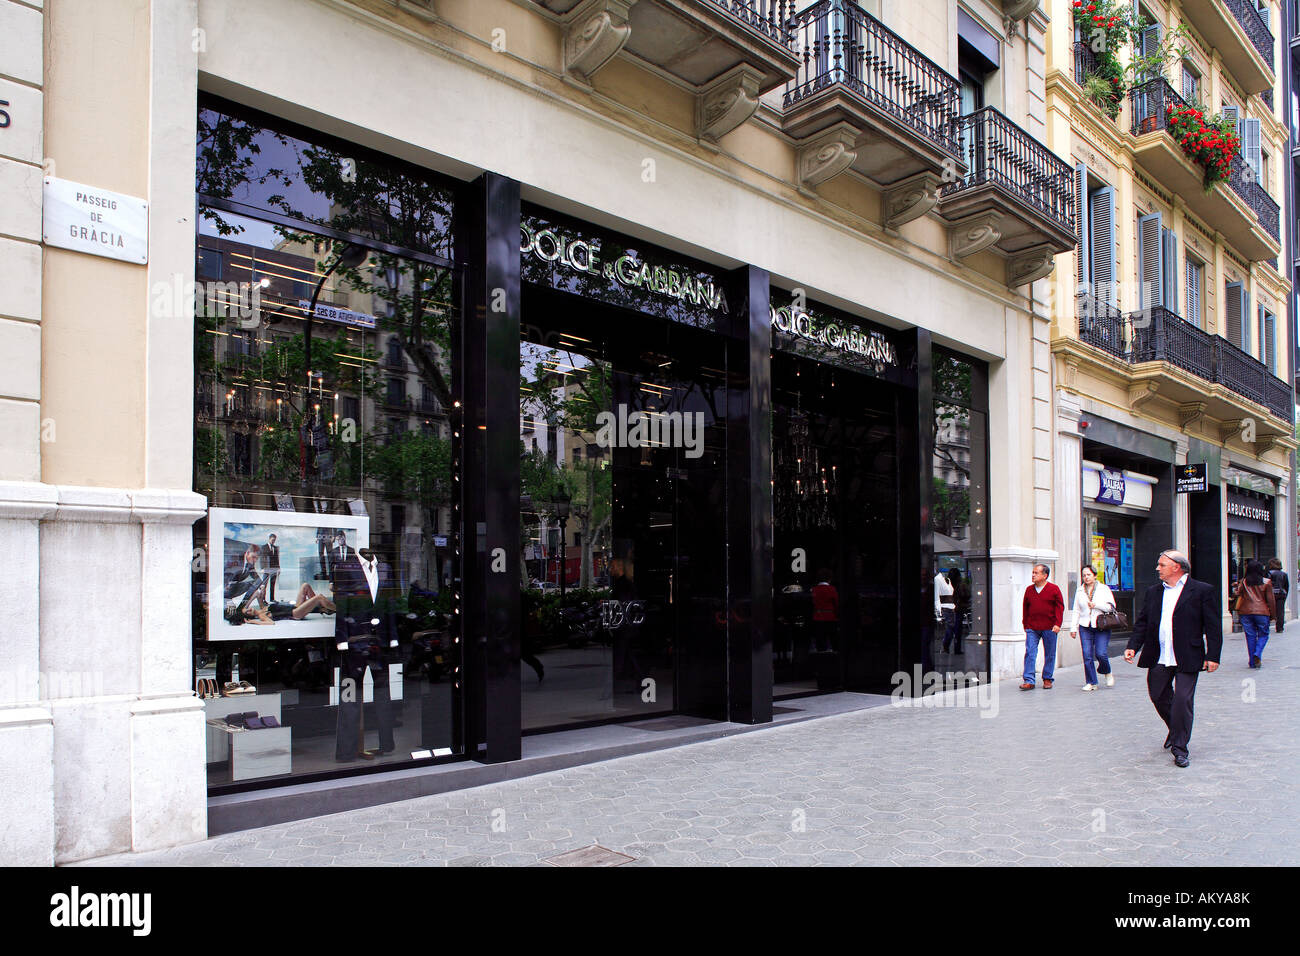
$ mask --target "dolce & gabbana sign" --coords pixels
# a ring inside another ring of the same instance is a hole
[[[538,228],[538,224],[526,220],[521,223],[521,254],[570,271],[604,279],[626,288],[647,291],[683,302],[726,313],[727,303],[720,284],[712,277],[669,266],[653,265],[642,260],[635,252],[625,249],[602,249],[602,239],[577,237],[556,227]]]
[[[771,326],[783,333],[814,343],[865,357],[876,363],[898,367],[897,347],[878,331],[861,329],[832,319],[826,319],[789,305],[771,309]]]

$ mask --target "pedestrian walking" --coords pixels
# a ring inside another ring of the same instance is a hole
[[[1108,653],[1111,630],[1098,626],[1098,620],[1103,614],[1116,610],[1116,604],[1110,588],[1097,578],[1095,570],[1091,565],[1084,565],[1081,569],[1081,586],[1077,589],[1073,608],[1078,639],[1080,640],[1085,671],[1085,683],[1081,689],[1086,692],[1096,691],[1099,681],[1099,674],[1105,677],[1107,686],[1114,686],[1114,676],[1111,669]]]
[[[1031,572],[1031,584],[1025,591],[1022,607],[1022,621],[1026,635],[1023,681],[1019,688],[1023,691],[1034,689],[1036,664],[1039,642],[1043,644],[1044,656],[1042,675],[1044,689],[1052,689],[1057,646],[1057,639],[1063,620],[1065,604],[1060,588],[1048,581],[1050,571],[1045,564],[1035,564]]]
[[[1262,667],[1262,652],[1269,636],[1271,621],[1275,615],[1274,592],[1272,582],[1265,576],[1263,564],[1252,559],[1247,565],[1245,576],[1238,581],[1234,594],[1236,600],[1234,607],[1237,611],[1245,634],[1250,668]]]
[[[1137,657],[1137,666],[1147,669],[1149,697],[1169,730],[1163,746],[1172,751],[1175,765],[1181,768],[1189,766],[1188,746],[1192,729],[1196,683],[1201,670],[1211,673],[1218,669],[1222,646],[1222,621],[1214,586],[1190,578],[1190,561],[1181,551],[1169,550],[1161,553],[1156,568],[1160,582],[1147,590],[1124,655],[1130,664]]]
[[[1274,597],[1276,630],[1280,634],[1284,629],[1286,603],[1289,593],[1289,577],[1282,568],[1282,564],[1279,558],[1275,557],[1268,562],[1268,575],[1273,586]]]

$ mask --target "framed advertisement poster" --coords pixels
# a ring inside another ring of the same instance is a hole
[[[355,562],[357,549],[369,546],[369,519],[363,516],[214,508],[209,510],[208,641],[333,637],[335,626],[332,582],[335,570],[347,562]]]

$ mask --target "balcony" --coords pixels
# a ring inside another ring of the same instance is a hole
[[[1179,109],[1188,105],[1163,77],[1132,88],[1130,95],[1133,120],[1131,132],[1136,139],[1133,149],[1136,161],[1161,184],[1182,197],[1191,211],[1205,222],[1250,261],[1274,259],[1281,252],[1279,207],[1252,175],[1239,153],[1234,155],[1229,179],[1216,185],[1208,195],[1203,191],[1203,169],[1188,158],[1171,133],[1167,135],[1168,107]]]
[[[944,186],[940,192],[940,214],[953,225],[952,252],[960,257],[991,247],[1008,259],[1008,284],[1014,287],[1041,277],[1050,271],[1055,255],[1075,248],[1074,215],[1076,186],[1072,168],[1044,145],[992,106],[958,118],[956,129],[969,172]],[[971,242],[970,230],[978,234]]]
[[[1198,0],[1183,5],[1182,15],[1222,57],[1225,66],[1248,94],[1259,93],[1274,86],[1274,38],[1269,26],[1251,0]]]
[[[621,51],[641,60],[693,90],[696,95],[696,132],[701,138],[714,141],[742,124],[754,113],[762,94],[780,87],[794,77],[798,64],[788,23],[796,6],[795,0],[536,0],[537,4],[556,15],[564,31],[563,44],[565,71],[576,81],[589,84],[593,75]]]
[[[798,73],[785,89],[783,126],[786,133],[800,142],[798,180],[803,187],[814,187],[851,168],[885,189],[885,223],[892,228],[925,214],[935,205],[944,170],[966,171],[954,125],[959,97],[958,81],[854,3],[822,0],[795,16],[790,22],[799,59]]]
[[[1223,423],[1223,440],[1240,432],[1239,423],[1252,416],[1250,407],[1242,405],[1244,400],[1262,408],[1286,425],[1256,423],[1257,441],[1272,447],[1276,439],[1291,437],[1294,417],[1294,398],[1290,384],[1270,372],[1264,364],[1219,336],[1210,334],[1161,306],[1124,315],[1109,305],[1081,295],[1078,300],[1079,341],[1099,349],[1133,367],[1129,397],[1135,407],[1157,395],[1178,405],[1184,427],[1206,416]]]

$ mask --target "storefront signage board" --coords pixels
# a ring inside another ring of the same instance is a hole
[[[1207,464],[1202,462],[1181,465],[1176,468],[1176,493],[1194,493],[1208,491]]]
[[[1099,491],[1095,500],[1100,503],[1115,505],[1123,505],[1125,496],[1125,478],[1123,472],[1118,470],[1102,469],[1099,473],[1100,482]]]
[[[1267,523],[1271,522],[1272,514],[1272,509],[1266,504],[1249,499],[1229,498],[1227,504],[1227,512],[1229,516]]]
[[[43,193],[43,239],[46,245],[137,264],[146,264],[148,259],[148,202],[140,198],[53,177],[45,177]]]

